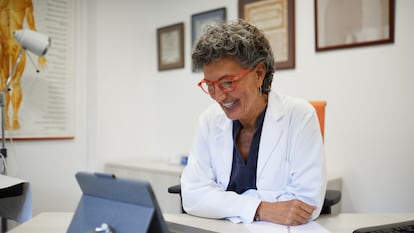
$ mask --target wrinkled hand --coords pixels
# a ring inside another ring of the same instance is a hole
[[[294,200],[278,202],[262,202],[259,206],[257,210],[260,220],[267,221],[290,226],[299,225],[303,224],[310,220],[313,212],[317,208],[314,206],[312,206],[302,201],[296,199]]]

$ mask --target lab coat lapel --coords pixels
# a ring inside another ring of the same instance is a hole
[[[219,181],[220,179],[225,187],[229,181],[231,171],[232,167],[233,153],[232,125],[232,121],[224,115],[221,119],[216,122],[217,132],[216,137],[217,147],[215,153],[221,158],[217,158],[220,162],[217,167],[218,171]]]
[[[259,178],[262,173],[273,152],[279,143],[280,139],[284,132],[283,124],[281,120],[283,117],[283,106],[280,102],[278,97],[273,95],[269,95],[267,111],[265,117],[263,125],[259,148],[259,152],[257,168],[257,173]]]

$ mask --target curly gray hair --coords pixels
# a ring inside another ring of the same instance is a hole
[[[242,66],[252,68],[256,66],[257,64],[262,63],[266,66],[266,72],[262,86],[262,92],[267,95],[271,89],[271,85],[273,78],[273,74],[275,70],[275,63],[273,53],[270,45],[264,34],[254,26],[244,21],[240,20],[239,21],[227,22],[223,22],[213,25],[209,25],[204,28],[204,32],[195,45],[192,52],[192,58],[193,66],[196,70],[200,70],[207,64],[214,60],[219,59],[224,56],[230,56],[235,58]]]

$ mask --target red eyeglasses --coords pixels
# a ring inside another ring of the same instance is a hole
[[[234,76],[226,76],[217,81],[209,81],[204,79],[199,82],[198,85],[203,91],[207,94],[213,95],[215,92],[215,84],[218,84],[217,85],[223,93],[227,93],[235,90],[236,86],[236,82],[247,75],[252,69],[248,68],[246,68],[242,70],[241,69],[240,73]]]

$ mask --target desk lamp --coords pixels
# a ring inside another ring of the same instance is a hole
[[[22,56],[25,50],[27,50],[39,56],[44,56],[50,47],[51,41],[50,37],[46,35],[27,29],[19,30],[14,32],[14,36],[16,40],[21,46],[21,48],[13,68],[7,79],[6,84],[4,88],[0,94],[0,103],[2,118],[2,125],[1,134],[2,142],[0,150],[0,153],[4,158],[7,157],[7,150],[5,147],[5,109],[4,111],[5,103],[5,98],[6,94],[9,90],[9,86],[19,64]]]

